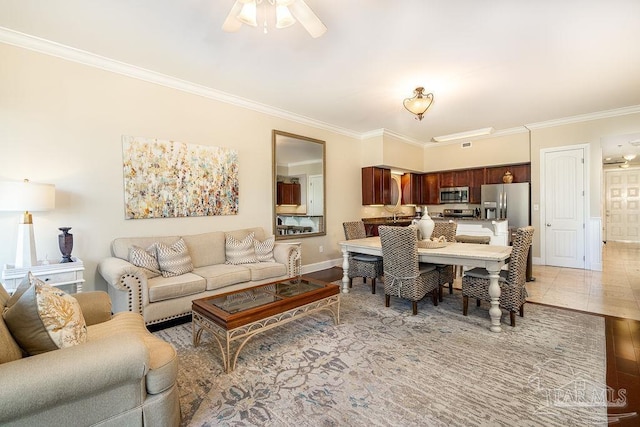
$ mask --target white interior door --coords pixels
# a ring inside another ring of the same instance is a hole
[[[606,240],[609,241],[640,242],[640,169],[632,169],[630,170],[611,170],[605,171],[606,180],[605,184],[606,200],[606,216],[605,220]]]
[[[545,163],[544,170],[545,180],[544,185],[545,217],[540,219],[544,220],[543,227],[545,235],[545,264],[555,266],[577,268],[585,268],[585,202],[584,149],[578,148],[547,152],[544,156]]]
[[[307,215],[323,215],[323,211],[324,209],[323,204],[324,200],[323,183],[322,175],[313,175],[309,177],[309,193]]]

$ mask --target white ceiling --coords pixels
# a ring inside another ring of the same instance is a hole
[[[435,136],[489,127],[499,131],[550,120],[640,105],[640,0],[305,0],[327,27],[327,34],[314,40],[299,24],[280,30],[271,27],[266,35],[261,29],[244,26],[238,33],[225,33],[220,28],[235,0],[0,0],[0,26],[148,69],[286,111],[361,135],[382,128],[412,140],[428,143]],[[435,101],[420,123],[401,104],[419,85],[434,93]]]

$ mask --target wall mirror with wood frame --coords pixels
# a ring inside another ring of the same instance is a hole
[[[282,131],[272,130],[273,208],[273,232],[277,240],[295,239],[326,234],[325,223],[326,214],[325,205],[325,172],[326,168],[325,153],[325,141],[315,139]]]

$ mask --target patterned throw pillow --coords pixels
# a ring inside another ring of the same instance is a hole
[[[186,245],[183,239],[181,238],[170,246],[160,243],[156,243],[157,257],[161,273],[163,277],[173,277],[193,271],[193,264]]]
[[[254,232],[251,232],[241,241],[230,235],[226,235],[225,249],[226,253],[226,264],[230,264],[237,265],[241,264],[254,263],[258,262],[254,247]]]
[[[29,273],[7,303],[3,316],[6,324],[15,340],[28,354],[33,355],[71,346],[86,342],[87,336],[87,327],[78,301],[58,288],[44,283]]]
[[[160,276],[161,272],[157,257],[156,242],[146,249],[133,245],[129,251],[129,261],[130,263],[143,269],[148,279],[155,277]]]
[[[259,262],[276,262],[273,255],[273,251],[275,240],[275,236],[271,236],[262,242],[256,239],[253,240],[256,257]]]

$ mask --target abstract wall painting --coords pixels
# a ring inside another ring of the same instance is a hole
[[[200,216],[233,215],[238,214],[238,156],[235,150],[211,146],[204,146],[142,137],[122,136],[123,158],[125,219],[164,218]]]

